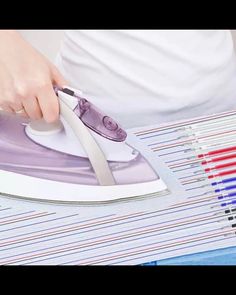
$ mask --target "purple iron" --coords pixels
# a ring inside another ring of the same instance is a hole
[[[156,196],[163,195],[168,193],[167,187],[139,151],[130,146],[125,142],[127,134],[118,123],[101,111],[78,91],[68,87],[54,89],[59,99],[60,107],[60,121],[48,125],[44,120],[30,121],[19,116],[0,112],[0,193],[2,194],[36,200],[60,202],[75,202],[85,204],[91,204],[111,202],[138,197]]]

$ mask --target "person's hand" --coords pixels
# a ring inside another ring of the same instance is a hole
[[[53,89],[53,85],[63,86],[67,84],[66,82],[54,65],[23,39],[19,33],[15,31],[4,30],[0,31],[0,107],[4,110],[10,112],[20,112],[24,115],[32,119],[39,119],[43,117],[49,123],[57,120],[59,115],[59,106],[58,99]]]

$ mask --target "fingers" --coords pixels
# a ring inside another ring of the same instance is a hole
[[[52,64],[50,64],[51,76],[51,83],[50,83],[44,87],[41,88],[37,95],[38,101],[42,112],[43,118],[44,118],[46,122],[50,123],[54,122],[59,119],[59,105],[58,98],[53,88],[53,85],[55,85],[63,87],[64,85],[68,85],[68,83],[65,78],[64,78],[56,67]]]
[[[14,113],[14,111],[10,106],[3,104],[1,104],[1,109],[6,112],[10,113]]]
[[[0,104],[1,109],[7,112],[12,113],[16,113],[28,118],[35,120],[41,119],[43,117],[47,123],[51,123],[56,121],[59,117],[59,106],[58,99],[53,88],[52,82],[50,80],[48,83],[44,83],[40,86],[33,89],[36,91],[27,92],[23,93],[24,92],[12,92],[4,96],[5,99],[1,101],[1,106]]]
[[[5,111],[12,113],[16,113],[29,118],[35,120],[39,119],[43,117],[45,121],[49,123],[54,122],[59,119],[59,105],[58,98],[54,90],[53,85],[57,85],[62,87],[68,84],[67,82],[60,73],[54,65],[51,65],[48,75],[49,75],[47,79],[41,77],[32,79],[26,83],[18,83],[12,86],[11,82],[9,88],[8,86],[2,89],[2,94],[4,99],[0,99],[0,107]]]
[[[59,104],[57,95],[56,95],[52,84],[49,84],[44,87],[41,88],[37,95],[38,102],[41,109],[42,115],[46,122],[50,123],[54,122],[59,119]]]
[[[15,101],[17,102],[10,102],[8,106],[9,107],[15,112],[18,113],[23,111],[24,109],[24,108],[20,100]]]
[[[23,117],[28,118],[29,118],[29,116],[26,112],[24,107],[22,103],[20,103],[16,105],[10,105],[10,107],[9,108],[11,113],[14,113],[18,114]],[[7,111],[6,109],[5,111]],[[8,111],[9,113],[9,110]]]
[[[54,84],[62,87],[63,86],[68,84],[68,82],[66,80],[61,74],[57,68],[53,65],[51,65],[51,75],[52,75],[51,77]]]
[[[30,118],[29,117],[25,110],[24,109],[18,114],[21,116],[26,118]]]
[[[27,98],[21,99],[16,95],[17,98],[12,98],[8,100],[10,101],[3,103],[1,103],[1,109],[6,112],[11,113],[15,113],[27,118],[35,119],[39,119],[42,118],[42,113],[39,106],[38,102],[36,98],[30,98],[32,99]]]
[[[40,119],[42,118],[42,114],[38,101],[36,97],[32,97],[34,98],[25,98],[22,102],[23,110],[23,114],[25,113],[28,117],[35,120]],[[22,108],[17,110],[21,112],[22,110],[22,109]],[[16,108],[15,111],[16,112],[17,112]]]

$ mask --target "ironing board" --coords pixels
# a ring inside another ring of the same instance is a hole
[[[236,236],[234,220],[228,218],[229,214],[236,216],[236,206],[230,206],[236,204],[236,200],[221,201],[236,195],[223,194],[215,195],[216,191],[225,189],[217,184],[222,180],[235,183],[236,179],[218,178],[224,174],[217,171],[208,173],[208,169],[199,171],[205,176],[198,179],[195,174],[203,165],[201,157],[205,154],[196,153],[196,145],[192,148],[195,137],[190,142],[187,147],[180,140],[186,139],[186,125],[192,127],[218,124],[210,129],[218,129],[227,120],[227,126],[236,122],[236,110],[184,122],[172,123],[166,126],[152,126],[133,130],[129,130],[130,144],[134,144],[137,149],[142,151],[143,156],[148,158],[172,192],[164,198],[153,198],[148,203],[145,199],[141,199],[130,206],[125,202],[100,206],[92,207],[34,202],[5,196],[0,197],[0,203],[2,215],[0,264],[28,265],[32,264],[61,265],[162,265],[236,265]],[[183,172],[177,167],[182,165],[182,156],[192,163],[192,157],[196,158],[196,154],[201,159],[198,165],[191,165],[192,172]],[[220,143],[233,145],[225,141],[219,143],[217,138],[217,152],[215,145],[213,152],[221,155]],[[235,170],[231,171],[226,170],[227,174],[236,174]],[[167,153],[162,151],[168,149],[176,149]],[[181,163],[169,164],[173,162],[173,158]],[[236,163],[229,162],[230,166],[236,166]],[[196,182],[201,182],[200,186],[196,186]],[[155,136],[149,134],[153,130]],[[216,170],[221,168],[212,166]],[[186,178],[192,177],[187,182]],[[179,152],[181,156],[176,157]],[[194,191],[189,193],[190,189]]]

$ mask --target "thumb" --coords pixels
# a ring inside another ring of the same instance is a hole
[[[68,83],[66,80],[59,71],[56,67],[57,66],[52,65],[51,68],[52,80],[57,86],[61,86],[62,87],[69,84]]]

